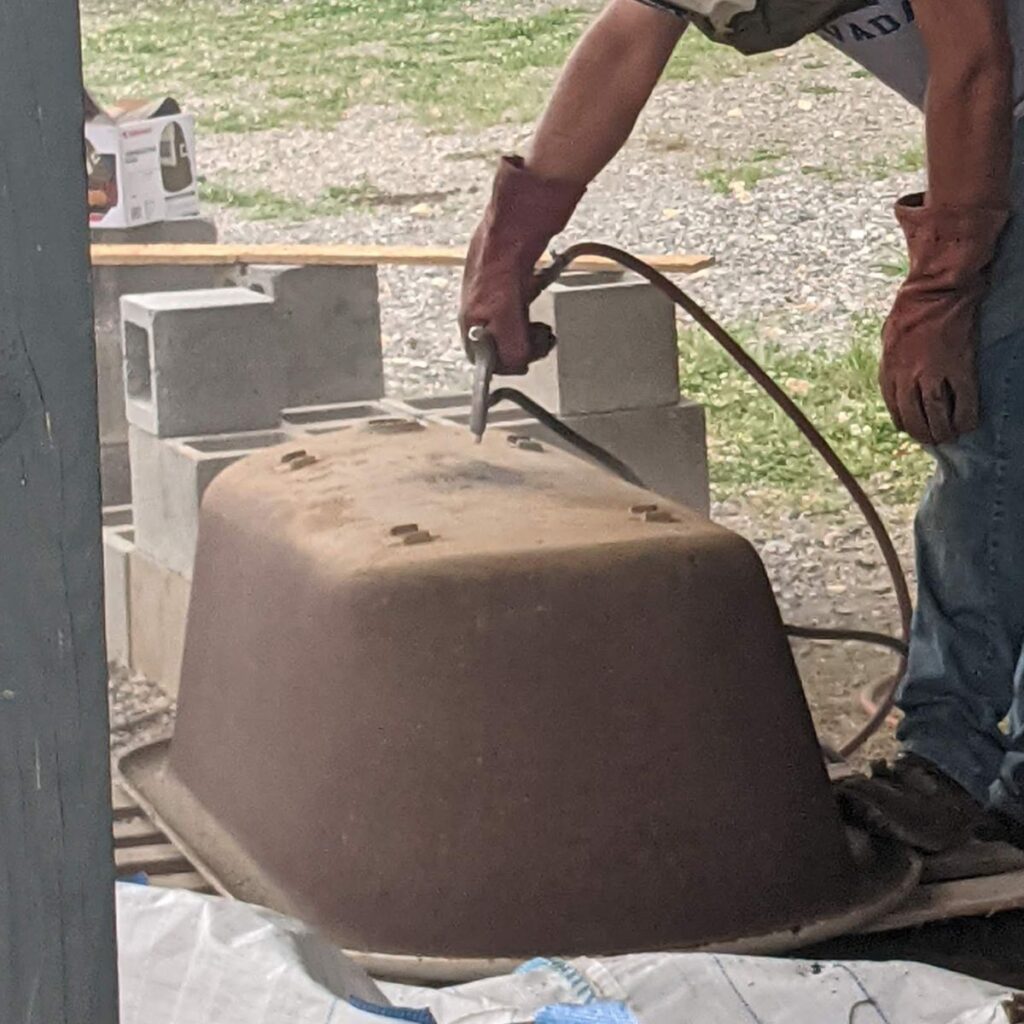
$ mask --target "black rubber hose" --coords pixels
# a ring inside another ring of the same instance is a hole
[[[816,630],[809,627],[786,626],[789,636],[816,639],[864,641],[883,645],[899,653],[900,661],[896,674],[888,681],[882,699],[862,727],[839,748],[839,754],[846,758],[860,748],[883,724],[894,706],[897,688],[905,670],[912,612],[912,600],[899,556],[879,513],[860,484],[825,438],[790,397],[714,317],[672,281],[637,257],[614,246],[593,242],[584,242],[570,246],[539,274],[542,289],[555,281],[578,257],[591,256],[604,258],[638,274],[667,296],[711,336],[759,386],[793,423],[838,479],[864,517],[880,550],[891,579],[899,610],[902,639],[854,630]],[[514,389],[499,389],[492,397],[499,401],[505,398],[514,401],[589,455],[631,482],[639,483],[634,473],[607,452],[583,438]]]

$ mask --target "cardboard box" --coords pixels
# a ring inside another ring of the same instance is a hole
[[[125,228],[160,221],[193,218],[200,214],[195,159],[195,124],[193,115],[182,113],[174,101],[168,99],[143,103],[122,103],[119,107],[102,109],[87,94],[85,132],[90,227]]]

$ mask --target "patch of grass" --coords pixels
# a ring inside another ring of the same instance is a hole
[[[770,504],[775,500],[811,510],[835,506],[842,497],[829,471],[790,422],[731,359],[696,327],[680,334],[681,386],[684,394],[706,405],[708,415],[709,455],[713,492],[716,499],[753,495]],[[866,316],[858,320],[848,348],[843,352],[787,351],[776,345],[757,345],[748,329],[738,332],[741,341],[804,410],[870,492],[892,505],[915,501],[930,473],[930,458],[893,427],[877,386],[879,318]]]
[[[739,186],[748,191],[754,188],[759,182],[776,174],[775,163],[787,154],[783,151],[760,149],[754,152],[745,162],[732,167],[715,167],[700,173],[700,179],[714,191],[722,195],[729,195]]]
[[[313,200],[309,201],[262,189],[247,190],[216,182],[204,181],[200,185],[200,196],[203,201],[235,210],[248,220],[276,220],[302,222],[318,217],[339,216],[349,211],[372,207],[391,199],[370,182],[362,182],[355,185],[335,186],[328,188]]]
[[[845,180],[846,175],[839,167],[826,165],[802,165],[800,169],[802,175],[815,176],[820,177],[832,183],[837,183]]]
[[[877,269],[887,277],[898,279],[902,279],[906,277],[909,271],[909,260],[905,251],[893,256],[890,260],[878,264]]]
[[[309,208],[307,204],[265,189],[245,190],[213,182],[200,182],[199,194],[203,201],[237,210],[248,220],[305,220],[309,218]]]
[[[887,154],[877,157],[865,166],[876,180],[883,180],[895,173],[919,173],[924,169],[925,163],[924,150],[919,146],[914,146],[894,154]]]
[[[854,162],[847,166],[831,165],[806,165],[800,168],[803,174],[820,176],[833,183],[861,176],[865,176],[876,181],[881,181],[899,173],[917,173],[923,170],[925,162],[924,153],[921,147],[910,147],[899,152],[877,156],[868,161]]]
[[[536,116],[557,72],[590,16],[585,10],[557,8],[524,17],[472,16],[459,0],[162,0],[82,0],[84,71],[91,88],[104,98],[164,92],[177,97],[200,114],[205,131],[247,131],[294,124],[321,127],[332,125],[354,104],[402,104],[426,124],[442,128],[482,127],[506,121],[527,122]],[[669,79],[726,78],[752,70],[760,64],[688,32],[671,63]]]
[[[740,76],[776,65],[777,61],[771,54],[744,56],[731,47],[713,42],[699,31],[691,30],[683,36],[667,66],[664,78],[674,81],[691,81],[696,80],[719,81]]]
[[[200,110],[206,129],[236,131],[290,124],[332,125],[355,103],[403,103],[432,125],[481,125],[532,116],[585,21],[584,12],[557,9],[524,18],[468,17],[457,0],[190,0],[185,4],[170,0],[83,0],[83,45],[87,80],[103,97],[167,91]]]
[[[800,86],[798,91],[801,93],[821,96],[832,95],[838,93],[838,89],[832,86],[812,84],[805,84]]]

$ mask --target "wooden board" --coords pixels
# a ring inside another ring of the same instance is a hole
[[[93,266],[177,265],[182,266],[215,265],[228,266],[248,264],[329,265],[351,265],[462,266],[465,262],[465,248],[390,246],[277,244],[259,245],[203,244],[94,244],[91,248]],[[645,255],[640,258],[662,273],[692,273],[714,265],[713,256],[683,255]],[[614,270],[618,266],[603,259],[589,257],[574,262],[573,270]]]
[[[120,847],[115,848],[115,860],[118,876],[123,877],[142,872],[148,875],[162,875],[190,871],[192,866],[187,858],[166,840],[153,845]]]
[[[928,923],[970,917],[986,917],[993,914],[1024,908],[1024,870],[1005,874],[920,885],[909,899],[890,914],[863,929],[864,934],[891,931],[920,926]]]
[[[196,872],[190,871],[160,875],[155,875],[149,879],[149,884],[154,887],[161,888],[183,889],[193,892],[208,894],[212,894],[213,890],[204,877]]]
[[[0,371],[0,880],[0,1021],[22,1024],[115,1024],[117,1012],[107,681],[103,633],[102,564],[95,356],[89,274],[80,48],[76,2],[69,0],[0,3]]]
[[[166,838],[161,831],[146,818],[140,816],[127,820],[115,821],[113,833],[115,845],[118,849],[122,848],[151,845],[166,842]],[[141,815],[140,811],[136,808],[135,813]]]

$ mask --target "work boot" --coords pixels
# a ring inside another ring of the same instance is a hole
[[[987,816],[981,805],[963,788],[929,761],[908,751],[899,755],[893,763],[878,762],[872,766],[870,776],[859,775],[836,784],[836,794],[845,818],[873,833],[897,840],[926,853],[936,853],[956,846],[970,838],[974,830]]]

